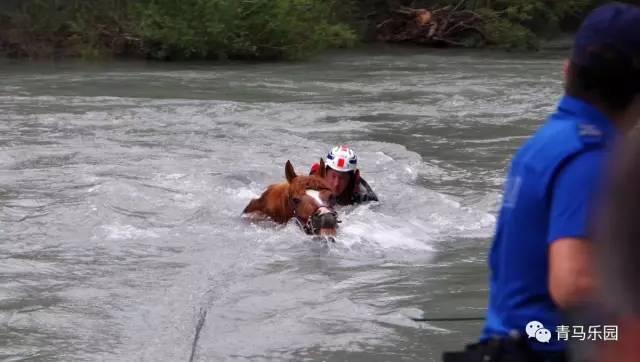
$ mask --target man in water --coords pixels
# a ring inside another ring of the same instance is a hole
[[[525,143],[512,160],[489,260],[490,274],[489,306],[480,342],[470,346],[463,352],[444,354],[444,361],[567,361],[566,343],[559,338],[558,327],[568,325],[565,313],[592,300],[595,281],[593,275],[593,246],[590,240],[589,222],[605,171],[609,150],[616,139],[634,126],[640,115],[640,7],[614,3],[597,8],[587,17],[576,35],[573,52],[565,70],[565,94],[554,113],[532,138]]]
[[[357,157],[354,151],[348,147],[343,145],[332,148],[327,155],[325,162],[327,171],[325,178],[331,186],[336,197],[338,205],[348,205],[372,201],[378,201],[377,195],[373,191],[367,182],[360,176],[360,172],[357,166]],[[311,168],[310,175],[315,174],[318,170],[319,164],[315,163]]]

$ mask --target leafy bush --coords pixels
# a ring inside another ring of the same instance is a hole
[[[529,29],[518,23],[499,16],[493,11],[486,9],[481,9],[477,11],[484,19],[484,29],[488,44],[507,49],[518,49],[535,50],[539,48],[539,41],[535,34]]]
[[[375,38],[376,24],[387,18],[392,10],[401,6],[430,7],[451,6],[480,13],[484,20],[484,30],[488,44],[501,47],[535,49],[539,38],[551,36],[561,30],[568,31],[574,30],[588,10],[607,1],[602,0],[295,0],[5,0],[0,0],[0,54],[21,57],[47,57],[70,56],[93,57],[116,56],[135,56],[159,59],[292,59],[305,57],[326,48],[351,46],[360,38]],[[485,42],[470,38],[460,39],[461,43],[479,46]]]
[[[255,58],[260,59],[299,58],[325,48],[350,45],[356,40],[355,33],[346,26],[332,22],[332,2],[319,0],[201,0],[197,1],[163,0],[151,1],[142,8],[140,19],[140,34],[151,45],[150,56],[157,58]]]
[[[268,59],[304,57],[324,48],[352,45],[357,39],[355,33],[347,26],[337,21],[339,0],[96,0],[90,2],[81,0],[23,0],[0,8],[0,20],[5,19],[6,26],[0,26],[0,51],[15,56],[53,56],[61,51],[68,55],[85,56],[134,54],[159,59],[210,59],[233,58]],[[38,50],[44,46],[47,51]]]
[[[129,43],[137,39],[130,32],[132,16],[130,0],[102,0],[89,2],[80,0],[23,0],[4,3],[4,7],[0,8],[0,43],[0,52],[11,56],[24,57],[93,56],[104,54],[122,54],[131,48]]]

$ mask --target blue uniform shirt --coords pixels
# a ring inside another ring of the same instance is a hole
[[[556,327],[564,323],[559,311],[552,301],[548,287],[548,248],[553,241],[565,237],[585,238],[588,234],[588,221],[604,170],[608,147],[614,139],[616,132],[611,122],[597,109],[578,99],[566,96],[559,103],[557,110],[526,144],[517,152],[512,162],[505,186],[503,201],[489,258],[490,274],[489,306],[481,341],[494,336],[507,336],[511,330],[517,330],[527,337],[525,326],[531,321],[538,321],[552,333],[550,343],[542,343],[533,338],[529,338],[530,345],[537,350],[562,350],[565,346],[563,342],[558,341]]]

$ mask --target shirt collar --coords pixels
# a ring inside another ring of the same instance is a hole
[[[606,139],[614,138],[618,132],[612,121],[602,112],[587,102],[577,98],[565,95],[561,100],[558,106],[558,112],[565,113],[572,115],[581,123],[590,124],[596,126],[601,131],[602,131]]]

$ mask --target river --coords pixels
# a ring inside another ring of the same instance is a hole
[[[442,351],[461,348],[479,337],[481,321],[416,323],[408,317],[483,317],[487,301],[487,256],[506,168],[513,152],[540,125],[562,92],[560,55],[519,55],[498,53],[372,48],[324,55],[305,62],[268,64],[238,63],[231,64],[114,62],[104,63],[0,63],[0,359],[55,361],[439,361]],[[382,202],[343,208],[337,243],[327,246],[304,236],[295,225],[277,226],[266,223],[251,223],[239,216],[243,207],[270,184],[284,180],[284,164],[289,159],[301,174],[336,144],[347,143],[357,151],[362,173]]]

